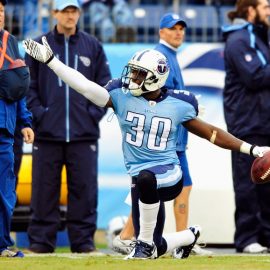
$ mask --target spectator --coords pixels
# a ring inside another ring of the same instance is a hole
[[[209,124],[197,118],[198,104],[195,96],[190,93],[179,90],[171,90],[164,87],[169,72],[169,68],[166,57],[161,53],[155,50],[148,49],[135,53],[123,70],[121,78],[110,81],[104,88],[87,79],[80,73],[64,64],[55,57],[44,36],[42,40],[43,45],[31,40],[24,41],[24,47],[27,53],[46,64],[62,79],[77,91],[99,106],[113,108],[118,118],[123,137],[123,151],[126,167],[132,178],[131,190],[132,196],[132,207],[133,223],[137,240],[133,249],[126,259],[154,259],[173,249],[177,248],[176,258],[182,259],[188,257],[200,234],[200,226],[192,226],[187,230],[166,235],[162,235],[165,220],[164,211],[164,201],[173,199],[182,191],[182,173],[175,147],[181,122],[187,130],[223,148],[241,152],[250,155],[262,157],[265,151],[269,151],[270,147],[263,147],[253,146],[235,137],[219,128]]]
[[[104,109],[98,107],[77,93],[53,73],[47,66],[43,65],[29,57],[25,58],[30,67],[31,81],[29,95],[27,96],[28,104],[34,119],[34,129],[36,133],[36,140],[33,146],[31,215],[31,219],[28,229],[28,234],[30,242],[30,250],[37,253],[43,253],[54,252],[57,232],[60,223],[59,208],[59,203],[61,179],[61,172],[64,166],[66,167],[68,192],[67,205],[67,228],[72,252],[91,252],[95,250],[94,237],[97,219],[97,162],[98,152],[99,122],[105,113]],[[80,7],[77,0],[56,0],[53,15],[57,23],[53,31],[46,34],[59,59],[78,70],[87,78],[94,81],[99,85],[103,85],[110,80],[111,75],[106,57],[103,48],[96,38],[79,30],[76,26],[80,16]]]
[[[170,72],[165,84],[166,87],[170,89],[185,89],[185,88],[179,65],[177,58],[177,49],[181,46],[184,39],[187,24],[178,14],[168,13],[161,18],[159,35],[161,40],[155,49],[161,52],[167,57],[170,68]],[[188,228],[189,197],[192,186],[192,180],[189,171],[186,155],[188,136],[187,130],[181,125],[179,131],[177,146],[177,153],[183,174],[183,188],[180,194],[174,199],[174,211],[176,223],[176,230],[181,231]],[[119,235],[112,241],[114,250],[124,254],[131,251],[133,235],[132,222],[128,221]],[[192,252],[193,254],[204,255],[209,255],[213,253],[211,251],[201,249],[199,245],[194,245]],[[129,218],[131,218],[130,214]]]
[[[236,9],[228,13],[228,17],[232,21],[232,25],[223,28],[224,36],[226,40],[224,59],[226,75],[224,93],[224,110],[228,131],[249,143],[270,144],[270,107],[268,101],[270,98],[270,50],[268,36],[270,9],[268,0],[238,0],[236,3]],[[270,247],[270,212],[269,208],[270,200],[270,184],[268,183],[262,186],[253,184],[250,177],[250,169],[254,158],[236,152],[232,152],[232,169],[235,197],[236,210],[235,211],[235,225],[236,229],[234,239],[237,252],[252,253],[265,253]]]
[[[92,32],[91,29],[94,29],[97,37],[103,42],[134,42],[135,40],[134,17],[130,8],[128,4],[125,0],[104,0],[100,1],[96,0],[92,0],[88,1],[83,1],[83,8],[85,21],[85,27],[86,31]]]
[[[23,7],[24,12],[23,21],[23,35],[25,38],[28,37],[36,37],[42,34],[39,30],[38,27],[38,0],[24,0]]]
[[[9,0],[9,4],[6,8],[5,13],[5,28],[13,35],[17,37],[22,36],[22,20],[23,8],[22,10],[23,4],[23,0]]]
[[[10,0],[9,3],[10,5],[7,10],[6,25],[8,29],[12,31],[12,34],[21,38],[32,37],[36,37],[49,30],[49,26],[50,2],[53,0]]]
[[[25,255],[20,251],[13,251],[8,248],[15,243],[10,236],[11,220],[16,201],[15,184],[16,181],[14,173],[14,161],[13,146],[16,121],[17,120],[26,143],[32,143],[34,138],[34,134],[31,128],[31,114],[26,108],[26,104],[24,96],[29,87],[29,72],[21,59],[19,54],[18,43],[14,37],[4,30],[5,10],[6,0],[0,0],[0,203],[0,257],[22,257]]]
[[[35,38],[42,34],[43,33],[45,33],[50,30],[50,13],[53,0],[24,0],[23,5],[24,14],[23,21],[23,34],[24,38],[28,38],[29,37]]]

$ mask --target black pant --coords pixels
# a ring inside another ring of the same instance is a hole
[[[67,175],[68,196],[67,201],[67,228],[72,252],[81,252],[94,248],[94,243],[93,238],[96,230],[97,214],[97,142],[72,142],[68,143],[62,142],[44,142],[39,141],[34,143],[33,148],[32,187],[32,193],[31,204],[32,216],[28,231],[30,245],[41,245],[46,248],[51,252],[54,250],[56,241],[56,234],[59,227],[60,216],[59,215],[59,204],[61,180],[62,165],[66,165]]]
[[[248,155],[237,152],[232,152],[232,159],[233,179],[235,195],[235,203],[236,207],[235,216],[235,224],[236,228],[235,235],[235,246],[237,250],[241,252],[246,245],[257,242],[265,246],[270,247],[270,183],[259,185],[254,184],[251,180],[250,173],[251,166],[254,158]],[[242,138],[240,138],[252,144],[256,144],[262,146],[270,146],[270,137],[256,135],[258,136],[249,136]]]
[[[162,236],[165,222],[165,209],[164,202],[171,200],[178,196],[182,189],[183,185],[183,179],[176,184],[176,185],[169,187],[158,189],[159,196],[160,202],[160,206],[157,218],[157,221],[153,237],[155,245],[157,246],[158,256],[162,255],[166,252],[167,248],[167,244],[165,240]],[[137,185],[137,177],[132,177],[132,186],[131,190],[132,202],[132,212],[133,224],[136,238],[138,237],[140,230],[140,226],[139,221],[140,217],[139,208],[139,191]]]

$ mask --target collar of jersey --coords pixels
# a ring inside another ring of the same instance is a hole
[[[158,103],[166,99],[168,95],[167,91],[168,90],[164,88],[161,90],[161,94],[157,99],[151,100],[153,99],[148,99],[150,100],[146,99],[143,95],[141,97],[148,101],[149,103],[149,101],[153,101],[157,103]]]

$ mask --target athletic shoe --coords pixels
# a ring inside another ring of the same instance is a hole
[[[155,259],[158,257],[157,254],[157,249],[155,244],[153,242],[153,245],[150,245],[142,241],[138,240],[137,240],[134,247],[132,251],[129,255],[124,258],[125,260],[132,259]]]
[[[267,253],[268,251],[267,247],[265,247],[261,245],[258,243],[252,243],[248,245],[243,249],[242,253],[243,251],[243,253],[256,254],[263,253]]]
[[[112,246],[112,250],[116,252],[121,254],[126,255],[130,254],[135,245],[136,241],[134,240],[122,240],[120,237],[120,235],[118,235],[113,239]]]
[[[24,257],[24,256],[23,252],[19,251],[16,251],[16,252],[9,249],[5,249],[1,251],[0,256],[1,257],[20,257],[20,258]]]
[[[199,244],[195,244],[191,251],[191,255],[206,256],[214,255],[213,254],[213,252],[209,250],[202,248]]]
[[[195,238],[193,242],[189,245],[176,248],[173,252],[173,256],[174,258],[181,259],[188,258],[193,248],[196,243],[197,239],[199,238],[201,229],[200,226],[193,226],[188,229],[194,234]]]

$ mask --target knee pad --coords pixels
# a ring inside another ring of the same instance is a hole
[[[157,184],[155,175],[151,172],[146,170],[144,170],[140,172],[137,178],[137,185],[138,187],[140,200],[144,203],[149,204],[156,203],[159,201],[159,197],[157,189]]]

